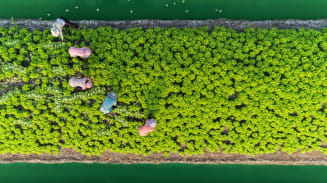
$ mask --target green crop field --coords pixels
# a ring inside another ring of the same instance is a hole
[[[298,151],[303,152],[320,151],[327,153],[325,148],[327,124],[325,106],[327,99],[327,29],[319,31],[310,30],[247,29],[241,32],[217,26],[212,32],[205,28],[168,29],[158,28],[151,29],[133,28],[125,30],[117,30],[110,27],[100,27],[96,29],[66,29],[64,33],[65,42],[61,43],[58,38],[53,38],[49,30],[43,31],[0,27],[0,153],[58,153],[61,148],[72,148],[87,155],[98,155],[107,150],[121,153],[150,154],[155,152],[188,154],[200,154],[207,151],[214,152],[249,154],[273,153],[279,151],[290,153]],[[68,83],[69,78],[79,72],[94,79],[94,87],[85,91],[75,91]],[[104,115],[99,109],[104,100],[106,93],[114,90],[119,96],[115,115]],[[70,58],[68,51],[69,46],[81,47],[86,45],[92,49],[92,55],[87,59]],[[147,118],[155,118],[158,123],[153,132],[144,137],[138,136],[138,130],[144,123]]]

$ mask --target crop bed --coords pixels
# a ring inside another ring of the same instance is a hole
[[[108,27],[72,29],[66,29],[64,33],[65,42],[61,43],[58,38],[53,38],[49,30],[31,30],[14,27],[8,28],[0,27],[0,123],[0,154],[58,153],[63,148],[71,148],[86,155],[99,155],[106,151],[148,155],[154,152],[186,154],[202,154],[207,151],[214,152],[252,154],[274,153],[278,151],[290,153],[320,151],[326,154],[326,119],[325,106],[327,92],[326,69],[327,29],[317,30],[294,29],[281,30],[274,28],[268,30],[250,28],[240,32],[225,27],[216,27],[210,32],[207,27],[182,29],[176,28],[153,28],[145,30],[134,28],[119,30]],[[94,88],[84,91],[76,91],[68,85],[68,78],[81,73],[94,79]],[[113,114],[104,115],[99,109],[108,91],[114,91],[119,95],[118,105]],[[80,47],[89,46],[94,53],[87,59],[70,58],[68,52],[70,46]],[[147,118],[155,118],[158,123],[154,131],[143,138],[138,135],[138,129]]]

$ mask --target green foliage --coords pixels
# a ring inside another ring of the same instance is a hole
[[[207,151],[229,153],[252,154],[272,153],[280,151],[289,153],[319,151],[327,153],[323,144],[327,143],[326,132],[327,73],[326,66],[327,33],[323,31],[308,30],[248,29],[242,32],[217,26],[210,34],[206,28],[165,29],[159,28],[149,29],[144,31],[140,28],[132,28],[120,31],[109,27],[100,27],[96,29],[67,30],[64,44],[52,37],[49,30],[31,32],[27,29],[9,28],[0,27],[0,82],[1,86],[0,91],[0,153],[58,153],[61,148],[72,148],[87,155],[98,155],[107,150],[123,153],[131,153],[147,155],[158,151],[166,155],[172,152],[182,155],[202,154]],[[69,86],[68,79],[79,71],[94,80],[94,88],[85,91],[77,92]],[[117,108],[110,114],[104,115],[99,109],[105,98],[105,94],[113,89],[119,95]],[[92,55],[87,59],[70,58],[67,51],[70,46],[89,46],[92,50]],[[143,138],[138,135],[138,128],[143,125],[147,118],[155,118],[158,123],[154,131]],[[18,85],[13,87],[12,80],[21,82],[24,86]]]

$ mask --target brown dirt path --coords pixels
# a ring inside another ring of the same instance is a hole
[[[108,151],[99,156],[85,156],[71,149],[62,149],[58,155],[50,155],[44,154],[38,155],[34,154],[26,155],[18,154],[14,155],[8,154],[4,155],[0,155],[0,163],[24,162],[29,163],[63,163],[70,162],[93,163],[117,163],[121,164],[140,163],[150,163],[154,164],[163,163],[181,163],[204,164],[264,164],[287,165],[305,165],[309,164],[316,165],[327,165],[327,155],[325,155],[320,152],[304,153],[306,154],[296,153],[290,155],[280,152],[255,156],[235,154],[211,153],[206,153],[202,155],[184,156],[180,156],[177,154],[172,154],[166,157],[159,153],[155,153],[148,156],[129,154],[121,154]]]

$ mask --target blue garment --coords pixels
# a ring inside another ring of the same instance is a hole
[[[155,127],[157,123],[156,120],[152,119],[147,119],[146,122],[146,126],[154,128]]]
[[[117,104],[117,99],[118,97],[116,93],[114,92],[108,94],[107,95],[104,102],[100,108],[101,112],[104,112],[102,113],[106,114],[112,111],[113,110],[112,107]]]

